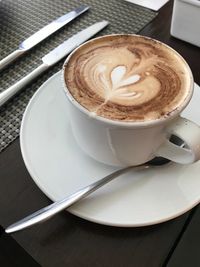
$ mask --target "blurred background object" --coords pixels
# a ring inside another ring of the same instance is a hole
[[[200,1],[198,0],[175,0],[174,3],[172,19],[171,28],[171,35],[185,41],[198,46],[200,47]]]
[[[170,0],[152,0],[154,1],[150,0],[125,0],[134,4],[135,4],[151,9],[157,11],[165,4]]]

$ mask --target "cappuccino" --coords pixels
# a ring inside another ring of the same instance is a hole
[[[191,90],[191,79],[188,65],[179,54],[167,46],[155,40],[146,37],[135,35],[113,35],[97,38],[88,42],[77,49],[70,57],[67,63],[64,67],[64,74],[65,82],[69,92],[76,101],[90,112],[98,116],[113,120],[122,121],[148,121],[157,119],[168,116],[180,106],[184,102],[188,95],[188,90]]]

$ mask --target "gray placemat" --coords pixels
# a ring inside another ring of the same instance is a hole
[[[113,33],[137,33],[155,17],[156,13],[145,8],[134,5],[123,0],[71,0],[67,1],[59,0],[4,0],[0,2],[0,60],[16,49],[21,42],[35,32],[58,17],[72,10],[82,4],[86,4],[90,6],[90,10],[83,14],[78,18],[45,40],[19,59],[5,70],[0,73],[0,91],[2,91],[10,86],[41,64],[41,58],[47,53],[72,35],[84,28],[98,21],[104,20],[108,20],[110,23],[108,27],[102,31],[99,35],[103,35]],[[47,79],[60,69],[63,63],[64,59],[24,89],[0,110],[0,152],[19,135],[20,125],[23,113],[28,102],[34,93],[41,85]]]

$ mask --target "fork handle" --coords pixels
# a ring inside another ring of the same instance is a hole
[[[26,76],[22,78],[22,79],[18,81],[13,85],[7,89],[0,93],[0,107],[5,103],[12,97],[17,93],[26,85],[31,81],[42,73],[50,67],[48,65],[43,63],[44,64],[42,64]]]

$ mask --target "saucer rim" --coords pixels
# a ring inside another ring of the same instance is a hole
[[[35,174],[26,154],[26,149],[25,140],[24,136],[25,132],[24,130],[26,125],[26,119],[29,115],[31,111],[32,106],[37,100],[44,86],[45,86],[60,75],[61,75],[61,70],[60,70],[44,82],[38,89],[31,98],[24,112],[22,119],[20,130],[20,147],[22,155],[23,160],[28,171],[31,177],[34,182],[39,188],[48,198],[54,202],[57,198],[52,197],[52,195],[48,193],[48,191],[40,180],[36,176],[35,178]],[[79,211],[73,210],[73,207],[69,207],[69,208],[65,210],[76,216],[85,220],[95,223],[108,226],[121,227],[129,228],[132,227],[141,227],[154,225],[172,220],[184,214],[193,208],[200,203],[200,195],[198,199],[186,208],[180,211],[167,216],[160,219],[157,219],[142,223],[135,223],[131,222],[131,223],[128,222],[124,224],[122,223],[115,223],[104,220],[100,220],[93,218],[89,218],[85,215]]]

